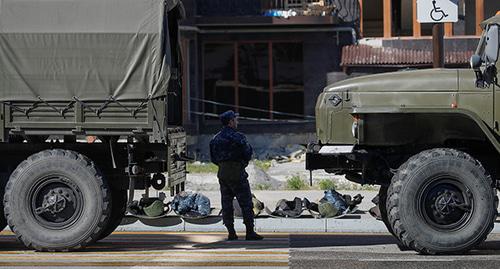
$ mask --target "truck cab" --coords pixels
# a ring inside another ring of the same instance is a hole
[[[498,167],[500,156],[499,124],[500,120],[500,87],[498,83],[500,13],[480,24],[484,30],[475,54],[471,59],[471,69],[434,69],[396,72],[355,78],[339,82],[327,87],[317,100],[316,109],[318,142],[309,144],[306,159],[306,170],[324,169],[328,172],[345,176],[348,180],[362,184],[380,185],[380,210],[386,227],[404,246],[426,254],[460,253],[468,251],[484,240],[493,227],[493,223],[496,218],[498,199],[496,193],[500,178]]]

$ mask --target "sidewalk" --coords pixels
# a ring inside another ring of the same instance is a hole
[[[356,214],[349,215],[339,219],[315,219],[309,215],[309,211],[304,211],[303,216],[297,219],[293,219],[275,218],[264,215],[259,216],[255,220],[256,231],[263,232],[366,232],[385,233],[386,229],[383,223],[374,219],[367,211],[373,206],[371,199],[378,194],[374,191],[345,191],[341,194],[348,194],[353,196],[359,193],[365,197],[360,205]],[[217,191],[206,191],[201,192],[211,200],[211,206],[215,208],[212,215],[208,218],[200,220],[185,220],[171,213],[168,217],[157,220],[139,220],[134,217],[126,217],[117,231],[160,231],[183,232],[222,232],[226,231],[221,218],[218,214],[220,211],[220,193]],[[269,208],[273,210],[278,200],[283,199],[291,200],[296,197],[303,198],[307,198],[311,201],[317,201],[323,197],[323,191],[314,190],[310,191],[253,191],[257,198],[263,202]],[[244,231],[245,229],[241,219],[235,219],[235,226],[238,231]]]
[[[316,219],[309,217],[304,217],[296,219],[273,218],[264,216],[255,218],[255,227],[258,232],[313,233],[316,232],[346,232],[379,233],[386,233],[387,231],[383,223],[374,219],[369,215],[367,219],[363,214],[360,215],[351,215],[341,219]],[[157,220],[138,220],[133,217],[127,217],[118,228],[117,231],[157,231],[180,232],[225,232],[226,230],[220,217],[212,216],[206,219],[194,221],[192,220],[184,220],[176,216],[170,216]],[[246,231],[241,219],[235,219],[235,228],[241,232]]]
[[[332,232],[351,233],[388,233],[385,225],[371,216],[368,211],[373,205],[371,199],[376,196],[377,191],[341,191],[342,194],[354,195],[360,193],[364,198],[356,213],[339,219],[313,219],[306,210],[303,216],[297,219],[289,218],[275,218],[264,215],[259,216],[255,220],[255,225],[258,232],[312,233]],[[226,230],[222,223],[221,217],[217,216],[220,210],[220,195],[218,191],[206,191],[202,193],[209,197],[214,208],[212,216],[201,220],[185,220],[172,213],[165,218],[154,220],[139,220],[134,217],[127,217],[122,221],[122,225],[118,227],[117,231],[151,231],[174,232],[225,232]],[[323,195],[322,191],[312,190],[314,191],[254,191],[255,196],[262,201],[272,210],[279,199],[307,198],[311,201],[318,201]],[[241,219],[235,219],[235,227],[239,232],[246,231]],[[492,233],[500,233],[500,222],[496,224]]]

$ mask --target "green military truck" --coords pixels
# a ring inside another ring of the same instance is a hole
[[[182,108],[181,63],[178,24],[184,13],[180,0],[82,0],[78,1],[0,0],[0,193],[3,201],[0,205],[0,231],[8,224],[19,240],[28,247],[43,251],[67,251],[82,248],[109,235],[120,223],[130,204],[134,204],[134,190],[143,189],[147,201],[149,188],[166,189],[174,194],[184,189],[186,150],[185,132],[182,128]]]
[[[500,87],[497,76],[499,47],[500,13],[480,24],[484,30],[475,55],[471,59],[472,70],[441,69],[406,71],[348,79],[327,87],[317,100],[316,110],[318,142],[309,145],[306,157],[307,170],[323,169],[328,172],[346,176],[348,180],[362,184],[375,184],[381,186],[379,194],[382,218],[388,229],[404,246],[425,254],[440,254],[465,252],[483,242],[493,228],[497,215],[498,198],[496,193],[500,185]]]

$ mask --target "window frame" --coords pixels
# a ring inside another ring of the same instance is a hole
[[[233,80],[235,84],[234,89],[235,92],[234,97],[234,108],[237,113],[240,109],[239,98],[239,88],[240,84],[239,75],[239,44],[267,44],[268,51],[269,81],[269,93],[268,97],[269,103],[269,117],[266,119],[274,120],[275,118],[273,113],[274,109],[274,94],[273,90],[274,86],[274,82],[273,45],[276,43],[292,43],[301,44],[303,49],[304,40],[229,40],[205,40],[201,42],[201,62],[202,66],[201,83],[202,87],[201,88],[203,99],[206,100],[205,91],[206,93],[205,84],[205,48],[207,44],[219,44],[223,45],[232,44],[234,49],[234,55],[233,72],[234,76]],[[203,116],[204,121],[213,122],[217,120],[208,120]]]

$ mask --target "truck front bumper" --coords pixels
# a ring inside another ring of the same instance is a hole
[[[323,169],[331,173],[343,173],[351,171],[361,171],[362,169],[361,163],[359,160],[361,152],[360,152],[355,149],[355,145],[323,145],[312,143],[308,145],[306,156],[306,170],[318,170]]]

